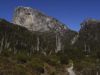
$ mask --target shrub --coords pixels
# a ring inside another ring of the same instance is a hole
[[[10,57],[12,54],[13,53],[7,50],[2,50],[4,51],[0,54],[1,56]]]
[[[28,59],[29,59],[27,55],[23,53],[21,53],[17,55],[17,61],[21,63],[26,63]]]
[[[57,55],[59,59],[61,64],[66,64],[66,66],[69,62],[69,58],[66,53],[62,52],[58,52]]]
[[[32,68],[41,73],[44,73],[44,66],[43,61],[38,58],[34,58],[29,62],[28,66]]]
[[[25,75],[25,70],[22,68],[18,67],[17,69],[17,73],[20,75]]]
[[[52,54],[47,58],[49,58],[47,63],[50,65],[57,67],[60,67],[61,66],[60,61],[56,54]]]
[[[55,72],[53,72],[49,75],[55,75]]]
[[[60,56],[61,65],[62,64],[66,64],[66,66],[69,62],[68,56],[67,55],[64,55]]]

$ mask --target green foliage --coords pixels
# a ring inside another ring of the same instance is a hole
[[[60,56],[61,65],[62,64],[66,64],[66,66],[69,62],[68,56],[67,55],[64,55]]]
[[[53,66],[59,67],[60,65],[61,67],[60,61],[57,61],[53,59],[50,59],[48,63],[49,64]]]
[[[69,62],[69,57],[66,55],[68,54],[66,54],[62,51],[61,51],[57,53],[57,57],[59,58],[61,64],[66,64],[66,66]]]
[[[10,23],[4,20],[1,22],[0,23],[0,45],[2,45],[2,47],[0,48],[2,51],[0,55],[0,72],[2,68],[4,70],[9,70],[9,72],[19,73],[18,75],[25,75],[25,73],[27,70],[31,73],[33,71],[40,72],[38,73],[43,73],[44,71],[45,63],[49,65],[51,68],[51,66],[54,68],[62,68],[64,64],[65,65],[68,65],[74,63],[74,68],[75,70],[83,73],[83,74],[84,75],[86,75],[82,72],[92,72],[92,70],[98,70],[100,73],[100,43],[99,39],[100,35],[96,35],[95,33],[99,34],[100,30],[99,27],[95,27],[96,29],[94,32],[94,26],[91,31],[91,28],[87,29],[89,27],[86,27],[86,29],[82,29],[80,32],[80,35],[77,42],[76,43],[74,47],[74,45],[72,46],[69,44],[70,42],[77,33],[76,33],[72,31],[66,31],[66,35],[65,35],[64,39],[61,39],[64,46],[64,50],[61,51],[57,53],[54,52],[56,48],[56,40],[55,34],[51,32],[41,33],[36,32],[32,32],[23,27]],[[37,44],[37,37],[39,37],[40,45],[39,43],[40,49],[40,51],[36,51],[35,49]],[[89,52],[81,51],[84,50],[84,46],[85,44],[87,45],[87,49],[91,49],[91,51]],[[54,72],[51,73],[51,75],[55,75],[55,69]],[[47,55],[42,54],[44,51]],[[14,52],[16,52],[15,56],[14,53]],[[21,65],[20,68],[18,65]],[[22,65],[24,68],[21,67]],[[10,49],[11,51],[8,50]],[[95,26],[97,26],[96,24]],[[71,59],[71,63],[70,61]],[[67,37],[68,36],[70,37]],[[97,36],[99,37],[96,37]],[[15,59],[12,59],[13,58]],[[14,71],[15,69],[15,72]]]
[[[4,20],[1,22],[0,23],[0,46],[2,43],[2,45],[1,49],[4,50],[5,49],[9,49],[14,52],[14,51],[18,52],[22,51],[25,52],[29,52],[29,54],[31,50],[32,51],[34,50],[32,48],[36,46],[36,37],[35,33],[30,31],[25,28],[18,25],[13,24],[8,22]]]
[[[1,54],[0,55],[1,56],[10,57],[14,54],[12,52],[7,50],[3,50]]]
[[[49,54],[47,63],[53,66],[58,67],[60,66],[60,62],[56,54],[55,53],[50,55]]]
[[[21,75],[25,75],[25,70],[23,68],[19,67],[17,69],[17,73]]]
[[[49,75],[57,75],[55,74],[57,73],[53,72]]]
[[[42,60],[38,58],[34,58],[29,62],[28,66],[40,72],[41,73],[45,72],[44,71],[44,64]]]
[[[29,59],[29,57],[25,54],[23,53],[19,53],[17,56],[17,61],[21,63],[26,63]]]

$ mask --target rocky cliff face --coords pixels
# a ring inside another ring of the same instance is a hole
[[[23,6],[16,8],[15,11],[13,21],[14,24],[17,24],[25,27],[29,29],[29,30],[36,31],[44,32],[47,31],[59,32],[63,32],[63,31],[68,29],[68,27],[56,19],[46,15],[43,13],[37,10],[27,7],[21,7]]]
[[[62,45],[65,45],[63,43],[62,36],[63,38],[66,34],[67,31],[67,33],[68,35],[69,33],[68,32],[72,32],[71,31],[67,26],[56,19],[52,17],[48,16],[41,12],[37,10],[27,7],[21,7],[23,6],[16,8],[15,11],[13,21],[14,24],[17,24],[21,26],[25,27],[29,30],[37,32],[39,32],[44,33],[42,35],[47,32],[51,32],[46,35],[48,35],[52,33],[52,35],[55,34],[54,36],[53,36],[56,41],[55,43],[56,47],[56,49],[54,50],[58,51],[62,49]],[[38,43],[37,48],[39,51],[39,45],[40,41],[38,36],[37,41]],[[52,37],[51,35],[50,37],[48,38]]]

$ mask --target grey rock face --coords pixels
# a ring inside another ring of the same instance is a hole
[[[81,25],[83,27],[86,25],[95,24],[96,23],[100,23],[100,20],[98,20],[91,18],[89,18],[85,20]]]
[[[23,6],[16,8],[15,11],[13,21],[14,24],[17,24],[25,27],[29,29],[29,30],[36,31],[45,32],[46,31],[50,31],[58,33],[59,32],[62,34],[63,31],[68,29],[67,26],[56,19],[49,16],[47,16],[43,13],[37,10],[27,7],[21,7]]]
[[[27,7],[21,7],[23,6],[16,8],[14,14],[13,22],[14,24],[18,24],[19,25],[27,28],[28,30],[42,32],[51,32],[55,33],[56,39],[55,38],[56,42],[56,51],[58,51],[62,49],[61,44],[61,37],[65,35],[63,34],[68,30],[69,30],[67,26],[56,19],[46,15],[43,13],[37,10]],[[38,43],[37,48],[39,51],[39,40],[37,37],[38,41],[37,40]]]

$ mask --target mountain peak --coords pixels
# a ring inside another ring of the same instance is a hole
[[[46,15],[43,13],[35,9],[29,8],[31,7],[25,7],[21,6],[15,9],[15,11],[13,21],[14,24],[17,24],[25,27],[29,29],[29,30],[36,31],[44,32],[45,31],[59,32],[63,32],[64,30],[68,30],[68,27],[67,26],[56,19]]]
[[[31,14],[35,13],[33,14],[38,13],[44,14],[43,13],[35,9],[33,9],[30,7],[18,6],[20,7],[15,8],[15,12],[29,12]]]

